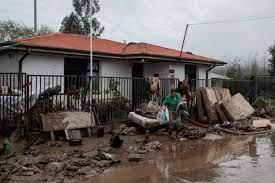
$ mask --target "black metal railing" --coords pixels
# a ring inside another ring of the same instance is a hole
[[[31,128],[36,131],[41,125],[40,119],[39,115],[51,112],[62,111],[70,111],[74,110],[90,112],[91,110],[91,106],[94,106],[98,114],[100,123],[117,122],[122,122],[127,120],[128,112],[136,109],[141,103],[149,101],[153,99],[152,93],[150,91],[150,83],[148,78],[138,78],[116,77],[96,77],[84,76],[62,75],[27,75],[27,82],[30,83],[28,90],[28,102],[31,119]],[[160,104],[164,96],[169,94],[171,89],[178,87],[178,79],[161,78],[159,84],[159,91],[156,95]]]
[[[23,119],[24,113],[26,106],[25,107],[26,93],[26,74],[12,73],[0,73],[0,128],[0,134],[3,135],[9,135],[13,130],[17,128],[19,129],[23,129]]]
[[[263,97],[267,99],[271,107],[275,108],[275,77],[273,76],[256,76],[249,79],[234,80],[232,79],[228,80],[224,79],[195,79],[191,81],[195,83],[196,83],[198,87],[207,87],[205,86],[212,87],[221,87],[228,88],[233,96],[234,94],[239,93],[240,93],[251,102],[255,101],[257,97]],[[195,93],[195,90],[191,91]]]

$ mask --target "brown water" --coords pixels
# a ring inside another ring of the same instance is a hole
[[[111,183],[169,183],[192,182],[223,182],[227,183],[232,182],[250,183],[267,182],[275,182],[275,178],[273,178],[275,170],[275,134],[264,136],[252,136],[230,137],[214,141],[210,140],[187,141],[174,143],[164,143],[161,151],[149,155],[143,162],[127,164],[124,166],[119,166],[114,168],[102,175],[85,179],[84,182]]]

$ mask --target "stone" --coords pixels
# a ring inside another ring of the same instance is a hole
[[[102,160],[97,162],[96,161],[96,166],[100,167],[101,168],[108,166],[113,163],[112,162],[111,160]]]
[[[206,135],[203,139],[210,140],[219,140],[223,138],[222,136],[215,134],[210,133]]]
[[[180,138],[180,140],[181,142],[187,140],[186,138]]]
[[[77,166],[67,165],[66,168],[68,171],[77,171],[79,168]]]
[[[98,174],[97,171],[97,170],[90,168],[92,167],[87,166],[85,167],[84,167],[78,170],[77,173],[80,175],[86,175],[93,176]]]
[[[66,166],[64,162],[51,162],[53,163],[48,163],[50,164],[46,165],[45,170],[48,172],[54,172],[58,173],[62,171],[65,167]]]
[[[271,127],[272,125],[269,119],[266,119],[259,118],[255,119],[252,123],[252,126],[255,128],[260,128]]]
[[[128,157],[129,162],[130,161],[139,162],[141,160],[141,156],[138,154],[130,154]]]

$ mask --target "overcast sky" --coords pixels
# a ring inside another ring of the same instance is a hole
[[[186,23],[191,23],[229,19],[243,17],[258,17],[275,15],[275,0],[269,0],[197,0],[114,0],[100,0],[101,8],[101,12],[97,15],[99,19],[105,27],[105,31],[101,37],[119,41],[125,40],[128,42],[146,42],[176,49],[180,49]],[[234,23],[210,25],[199,25],[190,27],[185,48],[185,51],[189,51],[201,55],[224,60],[231,59],[235,57],[246,57],[254,54],[263,55],[267,55],[267,49],[270,45],[275,44],[275,18],[258,21]],[[57,32],[63,17],[71,12],[72,6],[70,0],[38,0],[38,23],[53,27]],[[6,0],[1,3],[0,10],[0,19],[8,17],[29,25],[33,25],[33,0]]]

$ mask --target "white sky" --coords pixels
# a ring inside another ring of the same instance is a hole
[[[146,42],[177,49],[180,49],[186,23],[192,23],[236,18],[252,16],[264,16],[275,15],[275,0],[269,0],[197,0],[105,0],[100,0],[101,8],[101,12],[97,15],[102,23],[105,27],[105,31],[101,37],[119,41],[125,40],[128,42]],[[267,55],[267,48],[275,43],[275,18],[266,20],[249,22],[209,25],[191,26],[188,35],[185,50],[201,55],[224,60],[236,57],[246,57],[250,54]],[[70,13],[72,9],[71,0],[38,0],[38,21],[39,25],[43,24],[52,27],[57,31],[64,16]],[[0,19],[9,17],[30,26],[33,24],[33,0],[1,0],[0,13]]]

